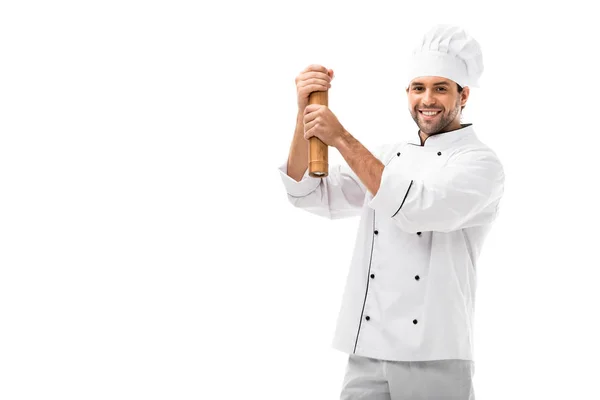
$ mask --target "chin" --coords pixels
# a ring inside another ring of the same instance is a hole
[[[442,128],[441,128],[437,126],[426,125],[422,124],[418,124],[419,130],[424,133],[429,135],[431,134],[435,134],[441,132]]]
[[[440,130],[429,131],[421,130],[421,132],[423,132],[425,134],[429,136],[437,134],[443,132]]]

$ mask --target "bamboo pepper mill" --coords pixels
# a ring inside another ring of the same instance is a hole
[[[309,166],[309,176],[314,177],[324,177],[328,176],[328,146],[317,137],[313,136],[309,138],[309,158],[308,162]],[[318,104],[328,106],[328,91],[318,91],[310,93],[309,97],[309,104]]]

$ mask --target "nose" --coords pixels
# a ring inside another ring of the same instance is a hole
[[[432,91],[430,89],[426,89],[424,95],[423,93],[422,101],[424,106],[426,107],[434,105],[436,100],[434,96]]]

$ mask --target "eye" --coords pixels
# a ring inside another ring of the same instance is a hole
[[[419,91],[423,89],[423,87],[421,86],[414,86],[413,89],[413,91]]]
[[[437,89],[439,90],[437,91],[444,92],[446,91],[446,88],[442,87],[438,87]]]

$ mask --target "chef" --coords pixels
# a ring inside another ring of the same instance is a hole
[[[505,178],[502,165],[495,152],[480,140],[473,125],[461,122],[462,111],[468,101],[471,87],[477,87],[483,68],[481,46],[459,26],[437,25],[427,32],[410,55],[406,88],[409,111],[419,130],[411,141],[381,145],[372,153],[344,128],[330,109],[321,105],[307,105],[310,92],[328,90],[334,75],[332,70],[319,65],[310,65],[296,77],[298,108],[296,128],[287,162],[278,168],[291,205],[330,219],[360,216],[360,221],[332,347],[349,355],[340,399],[474,399],[473,377],[474,373],[473,334],[477,260],[493,222],[498,216]],[[329,166],[329,176],[317,178],[308,175],[308,139],[314,136],[339,151],[347,163]]]

